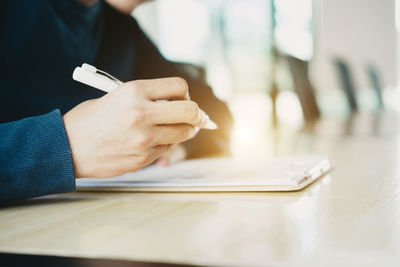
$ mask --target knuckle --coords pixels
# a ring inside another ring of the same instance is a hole
[[[141,88],[140,83],[139,81],[130,81],[129,83],[128,81],[128,85],[127,87],[129,91],[132,95],[132,96],[136,96],[136,95],[140,94],[141,91],[140,86]]]
[[[148,116],[147,111],[144,107],[136,106],[132,108],[132,112],[131,119],[132,124],[135,125],[141,124],[146,121]]]
[[[152,142],[152,140],[151,136],[144,134],[136,136],[136,141],[134,143],[135,146],[139,148],[146,148],[150,146]]]
[[[149,151],[145,151],[147,152],[143,152],[139,157],[138,155],[137,162],[141,165],[146,165],[151,162],[152,156],[152,155]]]

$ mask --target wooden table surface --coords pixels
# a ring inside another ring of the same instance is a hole
[[[400,266],[400,141],[396,136],[350,135],[314,135],[302,134],[280,148],[281,154],[313,152],[326,153],[330,156],[334,167],[330,173],[317,182],[302,191],[287,193],[75,193],[49,196],[27,200],[0,208],[0,251],[5,252],[109,258],[208,265],[252,266]]]

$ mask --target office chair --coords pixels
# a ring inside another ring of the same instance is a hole
[[[383,89],[380,77],[377,69],[374,65],[370,64],[371,65],[368,65],[366,70],[368,75],[371,86],[371,88],[375,91],[378,102],[378,110],[380,110],[384,109],[383,93]]]
[[[339,82],[341,86],[345,93],[351,112],[354,113],[358,111],[358,105],[356,100],[355,89],[354,85],[349,66],[348,65],[345,61],[337,57],[334,61],[334,65],[335,65],[338,77]]]
[[[284,57],[288,63],[290,72],[293,80],[294,89],[299,99],[302,108],[304,119],[307,123],[314,121],[320,117],[320,112],[316,100],[313,88],[309,79],[308,68],[308,62],[299,59],[289,55],[287,55],[282,57]]]

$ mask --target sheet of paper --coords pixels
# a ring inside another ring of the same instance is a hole
[[[167,167],[151,166],[133,173],[129,173],[118,177],[97,179],[91,178],[77,179],[77,187],[216,187],[239,186],[258,186],[281,185],[295,185],[302,181],[303,178],[310,174],[306,173],[316,164],[321,161],[322,156],[317,155],[312,156],[303,156],[287,158],[250,160],[225,158],[223,159],[211,159],[189,160],[178,163]]]

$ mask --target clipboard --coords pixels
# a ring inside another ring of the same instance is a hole
[[[251,159],[217,158],[186,160],[167,167],[151,166],[132,173],[110,178],[85,178],[77,179],[76,183],[77,191],[113,191],[136,192],[258,192],[281,191],[294,191],[301,190],[321,177],[331,169],[331,163],[326,155],[303,155],[291,157],[277,158]]]

